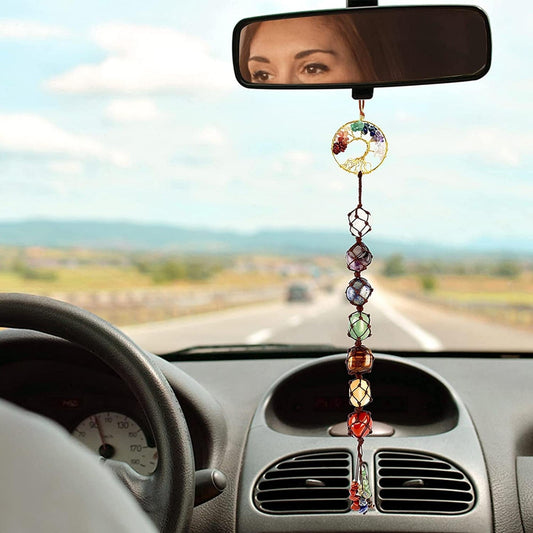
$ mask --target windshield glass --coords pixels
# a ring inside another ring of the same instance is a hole
[[[0,22],[0,52],[3,68],[0,90],[0,172],[2,207],[0,214],[0,286],[2,290],[45,294],[87,308],[121,327],[146,349],[161,353],[202,344],[306,343],[349,347],[347,315],[355,310],[343,296],[350,277],[343,256],[353,242],[345,215],[356,206],[357,178],[340,170],[330,154],[331,138],[340,125],[358,118],[357,104],[348,90],[306,91],[252,91],[239,86],[232,75],[231,40],[233,25],[242,18],[268,13],[343,7],[332,1],[188,2],[72,2],[47,0],[38,3],[22,1],[3,6]],[[384,130],[390,149],[380,169],[364,178],[363,203],[371,213],[372,232],[364,238],[375,258],[364,275],[375,289],[365,310],[372,316],[372,336],[364,343],[376,350],[485,350],[530,351],[533,344],[533,252],[531,242],[532,215],[530,34],[525,15],[530,5],[483,0],[478,5],[487,11],[493,30],[492,70],[481,80],[466,83],[378,89],[365,106],[366,118]]]

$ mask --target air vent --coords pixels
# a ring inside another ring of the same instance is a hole
[[[255,488],[254,499],[256,507],[263,512],[274,514],[329,513],[344,513],[350,510],[349,491],[352,468],[352,458],[349,453],[332,451],[328,452],[300,455],[288,458],[276,464],[263,473]]]
[[[430,455],[410,452],[382,451],[376,454],[377,504],[380,511],[387,513],[444,514],[458,514],[467,512],[472,508],[475,502],[475,495],[473,487],[466,475],[456,467],[447,461]]]

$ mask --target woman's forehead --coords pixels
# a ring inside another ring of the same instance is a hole
[[[289,53],[295,47],[305,47],[320,48],[327,46],[330,50],[333,46],[338,49],[342,44],[336,36],[333,28],[327,24],[323,17],[306,17],[292,19],[267,21],[261,23],[251,43],[250,50],[252,56],[255,52],[286,49]]]

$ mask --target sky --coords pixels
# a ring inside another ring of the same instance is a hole
[[[195,1],[125,1],[3,0],[0,15],[0,162],[1,220],[48,219],[120,220],[250,232],[271,227],[347,230],[346,213],[356,205],[355,177],[339,169],[330,154],[331,137],[341,125],[359,116],[349,90],[305,91],[266,91],[243,89],[234,79],[231,61],[231,33],[240,18],[270,13],[343,7],[342,3],[325,0]],[[458,245],[485,239],[531,241],[533,218],[531,33],[532,19],[526,2],[480,1],[491,22],[493,43],[492,69],[483,79],[472,82],[426,86],[376,89],[373,99],[366,102],[366,118],[384,130],[389,143],[388,157],[380,168],[364,179],[364,205],[371,213],[374,236]],[[403,4],[383,1],[379,5]]]

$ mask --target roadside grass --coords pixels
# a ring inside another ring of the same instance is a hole
[[[131,267],[84,266],[73,268],[57,268],[53,269],[55,276],[53,280],[27,279],[13,272],[0,271],[0,287],[1,291],[23,292],[39,294],[47,294],[56,292],[87,291],[107,290],[112,291],[134,288],[148,287],[154,285],[148,275],[139,273],[135,268]]]
[[[31,279],[26,279],[13,272],[0,271],[0,290],[6,292],[23,292],[39,294],[48,294],[57,292],[100,291],[118,291],[131,289],[156,288],[170,287],[177,289],[189,290],[195,288],[242,288],[261,287],[284,282],[284,278],[275,274],[251,272],[245,273],[238,273],[230,271],[221,271],[208,280],[202,281],[181,280],[164,283],[155,283],[148,274],[143,274],[133,267],[122,267],[84,266],[73,268],[57,268],[53,271],[55,275],[53,280]]]
[[[380,276],[379,281],[384,287],[407,296],[456,310],[463,311],[482,317],[499,320],[511,325],[530,328],[533,324],[533,272],[523,272],[515,278],[508,278],[483,275],[434,275],[434,290],[423,290],[420,276],[414,275],[408,275],[390,278]]]

